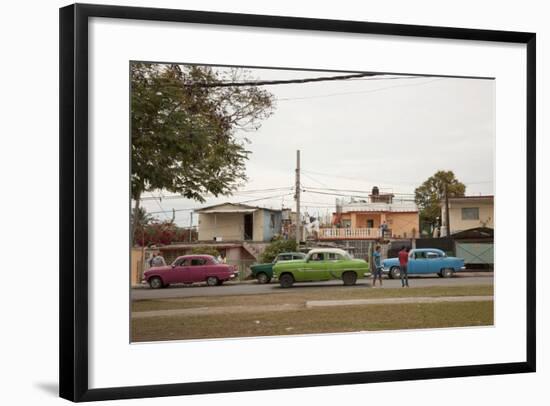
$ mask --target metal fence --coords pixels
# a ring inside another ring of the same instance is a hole
[[[456,256],[464,259],[466,265],[470,265],[473,267],[479,266],[486,267],[492,267],[494,263],[494,244],[492,243],[458,242],[457,240],[456,245]]]

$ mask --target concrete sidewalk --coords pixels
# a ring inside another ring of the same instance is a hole
[[[202,307],[178,309],[157,310],[151,311],[132,312],[132,319],[158,317],[209,315],[222,314],[250,313],[267,312],[276,312],[309,308],[358,305],[376,305],[385,304],[389,305],[396,304],[427,303],[460,302],[469,302],[492,301],[494,296],[444,296],[442,297],[416,297],[369,299],[339,300],[323,300],[307,301],[303,304],[264,305],[260,311],[258,308],[249,306],[232,306]]]

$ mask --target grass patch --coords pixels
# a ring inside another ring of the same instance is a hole
[[[373,289],[362,286],[346,287],[337,286],[333,287],[309,288],[305,289],[299,288],[288,289],[283,292],[250,295],[208,296],[181,298],[136,300],[132,302],[132,311],[136,312],[143,311],[177,309],[204,307],[247,306],[260,308],[266,305],[289,304],[302,304],[310,300],[330,300],[369,299],[402,297],[431,297],[454,296],[484,296],[493,294],[493,285],[472,285],[470,286],[439,286],[412,288],[393,288]]]
[[[194,315],[149,318],[132,320],[132,341],[148,341],[262,336],[345,332],[405,329],[477,326],[493,325],[493,301],[487,302],[426,303],[358,306],[345,306],[291,310],[283,312],[269,312],[205,315],[198,316]]]

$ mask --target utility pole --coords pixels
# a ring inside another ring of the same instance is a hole
[[[296,180],[295,189],[296,211],[296,242],[299,246],[301,239],[301,226],[300,203],[300,188],[301,190],[300,183],[300,150],[297,150],[296,159]]]
[[[191,211],[190,214],[190,219],[189,236],[189,242],[192,242],[192,238],[193,224],[193,211]]]
[[[446,226],[446,237],[450,237],[450,218],[449,207],[448,190],[448,186],[446,182],[445,184],[445,212],[446,218],[445,216]]]

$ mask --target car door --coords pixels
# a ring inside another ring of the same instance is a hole
[[[326,279],[340,279],[343,269],[339,265],[342,263],[343,259],[339,254],[335,253],[327,253],[325,263],[326,261]]]
[[[188,282],[188,265],[189,259],[181,258],[176,261],[173,266],[171,271],[168,272],[169,276],[165,282],[168,283],[183,283]]]
[[[326,253],[318,252],[311,255],[308,259],[304,267],[303,272],[301,272],[302,277],[301,279],[305,281],[311,281],[324,280],[328,279],[327,264],[325,259]]]
[[[438,273],[440,270],[442,263],[441,258],[442,260],[441,256],[438,252],[432,251],[427,251],[426,254],[426,273]]]
[[[207,271],[206,260],[203,258],[192,258],[188,267],[188,277],[190,278],[190,282],[201,282],[206,280],[206,276]]]
[[[408,265],[408,273],[413,274],[421,274],[427,272],[427,260],[424,251],[413,251],[409,258]]]

